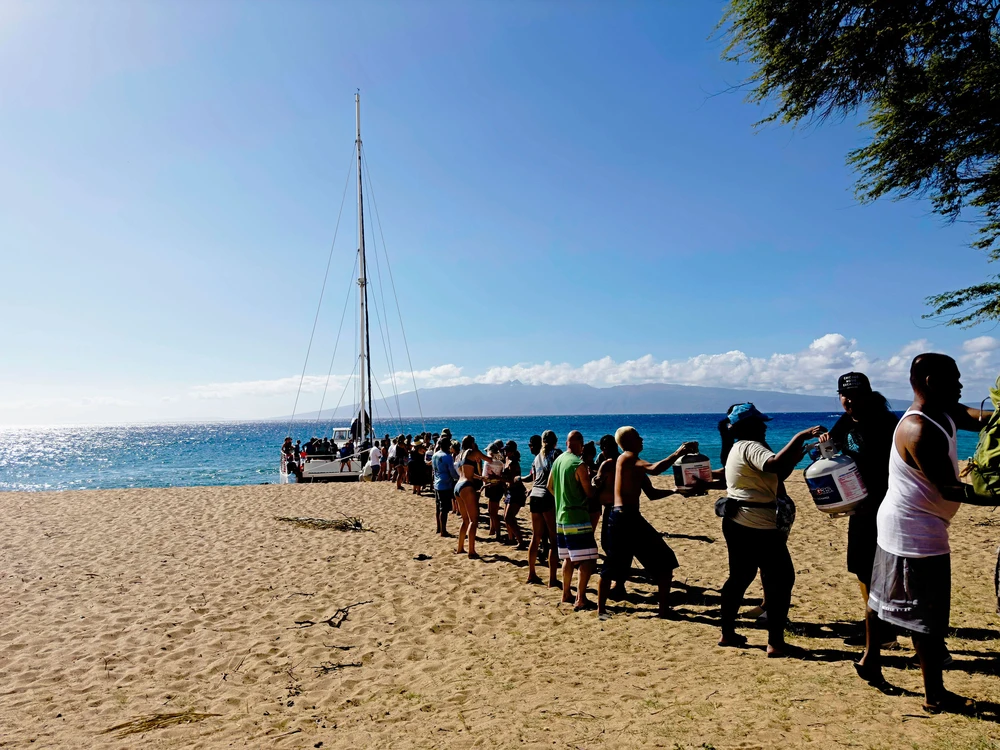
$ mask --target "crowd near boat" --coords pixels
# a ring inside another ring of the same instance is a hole
[[[897,633],[911,636],[922,669],[926,711],[974,711],[973,703],[944,689],[943,670],[951,658],[944,642],[949,626],[951,582],[948,524],[962,503],[996,506],[1000,499],[960,480],[956,430],[979,431],[992,422],[990,412],[960,405],[961,377],[955,360],[943,354],[919,354],[909,369],[914,402],[900,418],[862,372],[845,373],[837,382],[844,413],[829,430],[820,424],[800,432],[776,451],[767,443],[767,417],[751,403],[733,404],[719,423],[722,468],[711,471],[696,442],[683,442],[672,454],[653,462],[643,459],[643,437],[630,425],[590,443],[575,429],[566,436],[563,450],[552,430],[529,438],[530,459],[524,461],[516,442],[495,440],[482,449],[473,435],[457,438],[449,431],[391,437],[360,445],[363,478],[419,493],[433,489],[437,535],[456,539],[455,552],[476,560],[482,495],[488,519],[488,541],[527,552],[527,583],[561,589],[562,600],[578,611],[596,609],[599,619],[609,618],[608,600],[624,599],[633,559],[658,586],[658,615],[673,618],[669,594],[677,558],[660,533],[642,515],[639,497],[694,496],[714,488],[727,490],[715,505],[728,549],[729,575],[721,589],[720,647],[743,647],[748,639],[737,631],[737,617],[746,591],[760,571],[764,600],[754,613],[767,628],[767,657],[781,658],[799,651],[784,638],[795,573],[787,542],[796,511],[782,484],[811,448],[816,461],[805,476],[818,509],[848,516],[847,570],[857,578],[865,607],[865,629],[846,641],[866,648],[854,668],[862,679],[886,693],[901,693],[882,676],[882,650],[898,648]],[[353,456],[353,440],[340,447],[314,440],[301,447],[287,439],[283,449],[292,461],[319,455]],[[598,569],[597,525],[604,551],[596,602],[588,600],[588,581]],[[649,479],[675,467],[676,489],[658,488]],[[520,526],[520,511],[528,505],[530,536]],[[447,529],[453,515],[461,520],[456,534]]]

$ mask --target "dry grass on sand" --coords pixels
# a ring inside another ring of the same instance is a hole
[[[810,651],[808,659],[766,660],[765,633],[747,626],[749,649],[717,648],[718,588],[725,578],[726,550],[710,498],[648,502],[645,513],[675,549],[681,562],[674,602],[683,619],[669,623],[654,619],[653,588],[641,580],[608,623],[560,604],[556,590],[525,585],[525,554],[485,541],[480,562],[452,554],[453,542],[433,535],[433,500],[395,491],[389,484],[229,487],[0,495],[0,748],[455,747],[716,747],[1000,748],[1000,622],[994,611],[992,576],[1000,514],[964,507],[952,527],[954,584],[949,688],[983,702],[983,718],[923,715],[910,644],[888,657],[887,678],[914,694],[889,698],[859,681],[850,665],[861,649],[842,644],[862,611],[857,586],[844,568],[846,520],[830,521],[813,509],[798,478],[789,483],[800,512],[790,541],[797,574],[790,641]],[[283,522],[275,518],[363,519],[367,534]]]

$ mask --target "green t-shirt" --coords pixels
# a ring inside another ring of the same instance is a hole
[[[556,523],[564,525],[572,525],[586,523],[590,523],[587,499],[582,486],[575,475],[582,462],[581,458],[567,451],[559,456],[552,464],[551,473],[553,490],[556,508]]]

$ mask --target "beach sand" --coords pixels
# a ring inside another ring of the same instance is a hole
[[[653,588],[644,581],[630,585],[637,600],[624,603],[608,623],[559,603],[558,591],[526,584],[526,553],[484,541],[480,562],[451,554],[455,542],[434,535],[433,502],[380,484],[261,486],[0,494],[0,748],[456,747],[771,747],[844,745],[867,748],[1000,748],[1000,729],[995,704],[983,719],[921,713],[921,679],[909,646],[888,656],[887,678],[914,694],[890,698],[859,681],[850,664],[861,652],[841,642],[863,610],[856,582],[845,570],[846,519],[829,520],[815,510],[797,473],[788,486],[800,509],[790,542],[797,578],[793,596],[791,642],[811,650],[812,659],[766,660],[764,631],[747,626],[751,649],[717,648],[718,589],[726,577],[726,547],[712,505],[715,497],[645,502],[646,516],[669,538],[681,562],[674,601],[683,620],[654,620]],[[980,700],[1000,703],[1000,625],[991,588],[1000,514],[964,506],[952,527],[954,585],[950,647],[956,663],[945,674],[949,688]],[[306,529],[275,520],[275,516],[335,517],[361,516],[372,532]],[[192,721],[130,734],[114,727],[155,714],[201,713]],[[336,628],[338,609],[360,602]],[[747,598],[761,595],[756,582]]]

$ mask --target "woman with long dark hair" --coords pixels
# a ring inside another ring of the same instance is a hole
[[[816,426],[800,432],[776,454],[766,443],[767,418],[751,402],[734,406],[728,417],[730,436],[733,442],[726,460],[725,473],[728,496],[722,526],[728,549],[729,576],[722,589],[720,646],[744,646],[748,639],[735,631],[737,613],[747,588],[760,569],[768,613],[768,634],[767,657],[772,658],[786,656],[788,648],[784,640],[784,632],[795,574],[787,545],[787,536],[779,518],[779,490],[782,481],[787,478],[804,454],[804,441],[826,432],[826,427]]]
[[[838,380],[838,392],[844,412],[828,434],[820,437],[820,442],[832,441],[840,451],[854,459],[868,492],[867,498],[848,520],[847,569],[857,577],[866,608],[877,544],[876,514],[888,490],[889,459],[898,418],[883,395],[873,390],[867,376],[857,371],[843,374]],[[860,634],[844,640],[849,645],[865,645],[865,634],[863,628]],[[882,645],[889,648],[896,641],[895,636]]]

